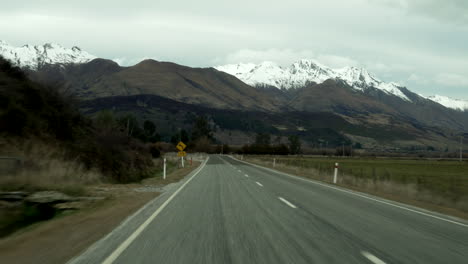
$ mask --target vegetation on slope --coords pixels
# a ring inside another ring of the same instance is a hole
[[[23,72],[18,68],[14,67],[7,61],[0,57],[0,133],[3,155],[10,153],[18,153],[27,155],[28,151],[35,143],[50,146],[51,156],[57,159],[77,162],[85,170],[98,169],[109,181],[122,182],[137,181],[148,176],[153,166],[151,154],[148,147],[129,133],[128,128],[121,125],[123,121],[103,116],[99,119],[92,120],[81,114],[73,100],[60,94],[57,89],[42,86],[28,80]],[[39,165],[35,160],[29,160],[24,166],[32,168]],[[134,131],[138,130],[135,125]]]

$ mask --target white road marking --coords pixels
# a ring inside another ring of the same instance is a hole
[[[373,263],[376,264],[386,264],[386,263],[378,258],[372,254],[368,252],[364,251],[361,251],[361,254]]]
[[[238,172],[241,172],[241,170],[238,170]]]
[[[280,200],[289,206],[293,208],[297,208],[297,207],[285,199],[281,197],[278,197],[279,199]]]
[[[264,186],[260,183],[258,182],[257,182],[256,183],[256,184],[262,187]]]
[[[243,176],[248,177],[250,177],[246,174]]]
[[[116,249],[101,263],[105,264],[112,264],[123,252],[127,248],[144,230],[156,217],[172,200],[191,180],[204,168],[209,158],[208,158],[200,169],[192,176],[163,203],[144,223],[139,227]]]
[[[416,210],[406,207],[391,203],[383,200],[370,197],[366,195],[360,194],[356,192],[346,190],[311,180],[306,179],[296,176],[281,172],[271,169],[254,164],[249,163],[244,161],[238,160],[238,161],[266,170],[292,178],[308,182],[325,187],[339,191],[348,193],[357,196],[370,200],[391,206],[398,208],[416,213],[422,215],[454,224],[465,227],[468,227],[468,224],[466,224],[448,219],[436,216],[431,214]]]

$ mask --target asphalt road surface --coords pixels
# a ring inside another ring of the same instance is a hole
[[[242,162],[226,156],[211,156],[203,167],[178,184],[170,186],[166,192],[152,202],[106,237],[69,263],[243,263],[438,263],[468,263],[468,227],[467,222],[351,191],[320,183],[297,178]]]

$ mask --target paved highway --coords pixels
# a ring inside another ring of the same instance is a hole
[[[203,167],[191,175],[183,182],[169,187],[165,193],[153,201],[109,235],[69,263],[269,263],[468,263],[468,226],[466,222],[432,213],[328,185],[293,177],[236,160],[226,156],[211,156]]]

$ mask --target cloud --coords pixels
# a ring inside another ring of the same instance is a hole
[[[0,11],[0,38],[14,45],[33,44],[55,42],[67,47],[78,46],[99,57],[116,59],[121,65],[131,65],[143,58],[149,57],[191,66],[206,67],[228,63],[274,61],[285,66],[301,58],[313,59],[332,68],[347,66],[364,67],[384,81],[395,81],[408,80],[411,89],[428,90],[444,86],[448,94],[455,97],[466,96],[466,90],[448,87],[446,83],[460,83],[460,76],[468,76],[468,0],[294,0],[290,1],[252,0],[225,1],[209,0],[186,1],[182,4],[178,1],[137,0],[117,3],[110,0],[90,0],[74,1],[52,0],[23,0],[19,1],[3,1]],[[418,82],[411,74],[426,78],[430,83]],[[434,81],[434,75],[449,81],[443,84]],[[459,77],[440,75],[440,71]]]
[[[341,56],[332,54],[316,54],[310,50],[302,50],[284,49],[270,48],[272,49],[260,50],[244,49],[233,52],[223,57],[219,57],[214,60],[214,64],[225,64],[248,63],[260,63],[266,61],[273,61],[283,66],[287,66],[301,59],[309,59],[317,61],[319,63],[332,68],[342,68],[348,66],[360,66],[358,62],[350,57]]]
[[[298,51],[290,49],[282,49],[270,48],[272,49],[260,50],[244,49],[240,50],[230,53],[224,57],[214,59],[215,64],[224,64],[247,63],[258,63],[266,61],[272,61],[284,66],[286,66],[300,59],[314,58],[314,53],[310,51],[306,50]]]
[[[351,58],[335,55],[330,55],[324,54],[326,55],[318,55],[316,58],[317,61],[332,68],[342,68],[348,66],[359,66],[359,63],[355,60]]]
[[[368,0],[371,2],[385,5],[386,6],[399,9],[409,14],[420,15],[434,19],[442,21],[447,22],[458,24],[468,25],[468,1],[464,0],[392,0]]]
[[[149,59],[158,60],[157,58],[145,57],[139,58],[135,58],[119,57],[121,58],[117,58],[111,59],[115,62],[121,66],[127,67],[128,66],[132,66],[144,60]]]
[[[441,85],[453,86],[454,87],[468,86],[468,77],[456,74],[450,73],[442,73],[435,76],[434,80],[435,82]]]

